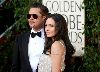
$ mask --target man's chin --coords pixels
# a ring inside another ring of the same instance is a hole
[[[29,25],[31,29],[32,28],[35,27],[33,25]]]

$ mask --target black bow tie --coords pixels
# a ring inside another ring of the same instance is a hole
[[[37,35],[37,36],[41,37],[41,32],[37,32],[37,33],[32,32],[31,35],[32,39],[33,38]]]

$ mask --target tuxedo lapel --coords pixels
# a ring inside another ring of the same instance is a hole
[[[20,54],[21,67],[22,65],[21,69],[22,68],[21,70],[23,70],[19,72],[32,72],[32,71],[29,60],[28,53],[28,46],[30,34],[30,32],[26,32],[28,33],[23,33],[20,37],[20,43],[19,41],[20,46],[19,48]],[[23,61],[24,61],[24,62],[23,63]]]
[[[29,40],[30,32],[29,32],[25,34],[23,38],[23,48],[24,56],[26,57],[24,57],[28,65],[31,63],[29,63],[28,50],[28,46]]]

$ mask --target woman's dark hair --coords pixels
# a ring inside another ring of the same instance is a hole
[[[68,60],[73,56],[71,55],[75,52],[74,48],[71,43],[68,36],[68,30],[67,25],[68,25],[64,17],[60,14],[50,14],[46,17],[48,18],[46,19],[51,18],[55,21],[56,26],[55,24],[55,27],[57,31],[57,33],[54,37],[54,41],[49,37],[48,38],[45,34],[45,41],[46,39],[45,43],[44,52],[46,55],[46,52],[51,50],[51,47],[52,43],[55,41],[63,40],[65,44],[66,48],[66,61],[68,58]]]

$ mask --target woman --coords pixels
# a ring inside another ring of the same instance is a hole
[[[70,60],[72,56],[72,55],[74,52],[75,51],[73,47],[70,42],[68,35],[68,32],[67,25],[66,21],[62,15],[58,14],[52,14],[48,15],[48,16],[45,23],[45,31],[46,35],[45,40],[46,40],[45,43],[44,52],[40,58],[39,64],[38,67],[38,72],[60,72],[64,71],[66,63],[68,66],[68,63]],[[66,58],[65,56],[66,54]]]

